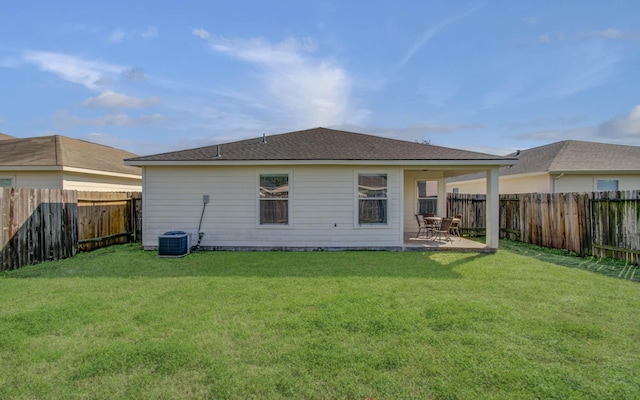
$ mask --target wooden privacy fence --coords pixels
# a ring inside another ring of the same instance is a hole
[[[499,208],[500,237],[552,248],[567,250],[582,256],[604,256],[624,260],[637,265],[640,260],[640,191],[621,192],[559,193],[537,193],[500,195]],[[448,215],[463,214],[463,231],[470,233],[485,232],[486,195],[448,194]]]
[[[50,189],[0,188],[0,221],[2,229],[0,233],[0,270],[12,269],[39,262],[70,257],[81,251],[86,251],[116,243],[122,243],[138,239],[141,231],[141,192],[129,192],[108,193],[100,192],[82,192]]]
[[[138,240],[141,235],[141,192],[78,192],[78,242],[80,251],[88,251],[114,244],[125,243]]]
[[[2,230],[0,237],[0,270],[13,269],[43,261],[70,257],[77,253],[78,247],[77,214],[77,192],[45,189],[35,190],[31,189],[0,188],[0,219]]]

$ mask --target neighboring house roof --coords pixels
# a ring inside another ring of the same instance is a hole
[[[0,140],[12,139],[16,138],[14,137],[0,132]]]
[[[324,128],[310,129],[244,140],[224,144],[133,158],[126,160],[128,165],[152,165],[156,163],[189,162],[204,162],[211,163],[229,161],[269,161],[280,160],[284,161],[353,160],[377,161],[398,160],[406,161],[413,160],[435,160],[497,162],[502,166],[511,158],[393,139],[364,134]]]
[[[70,167],[107,172],[135,175],[141,175],[141,168],[124,165],[124,159],[136,156],[135,154],[119,149],[58,135],[37,137],[0,140],[0,167]]]
[[[640,171],[640,147],[573,140],[566,140],[509,154],[508,157],[516,157],[520,160],[516,165],[500,168],[500,176],[535,173],[552,173],[572,172],[576,173],[593,172],[621,172]],[[453,182],[484,178],[485,173],[477,173],[450,178],[448,182]]]

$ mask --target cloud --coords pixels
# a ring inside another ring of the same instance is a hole
[[[86,126],[103,127],[115,126],[116,127],[131,127],[156,123],[166,121],[166,117],[160,114],[144,115],[133,117],[123,113],[115,114],[111,114],[93,118],[83,118],[81,117],[68,115],[67,111],[59,111],[54,116],[55,121],[59,124],[68,127]]]
[[[0,61],[0,67],[9,68],[14,68],[18,67],[21,63],[20,59],[14,58],[5,58],[1,60]]]
[[[149,39],[157,37],[159,33],[158,28],[154,26],[149,26],[146,30],[141,32],[140,35],[143,39]]]
[[[106,63],[99,61],[86,60],[73,56],[60,53],[41,51],[29,51],[24,53],[23,60],[27,62],[35,65],[42,70],[56,74],[59,77],[70,82],[82,85],[93,90],[100,90],[109,85],[112,81],[111,75],[116,75],[122,72],[125,68],[121,66]]]
[[[398,67],[402,67],[434,36],[438,33],[438,31],[451,24],[463,18],[476,11],[479,8],[477,7],[471,9],[447,19],[443,20],[427,30],[417,42],[412,46],[399,63]]]
[[[348,118],[350,92],[352,83],[346,71],[331,60],[312,56],[317,50],[316,44],[310,39],[288,38],[279,43],[271,43],[263,39],[228,39],[210,36],[209,41],[210,47],[214,52],[238,59],[253,65],[261,70],[260,80],[262,93],[254,95],[262,99],[255,102],[262,104],[271,104],[272,114],[284,113],[289,121],[299,126],[325,126],[342,122]],[[202,32],[193,35],[201,37]]]
[[[118,29],[109,34],[108,38],[107,36],[107,41],[114,43],[118,43],[122,42],[127,35],[123,30],[119,29]]]
[[[536,25],[538,22],[538,18],[533,16],[529,16],[531,17],[527,17],[524,19],[527,24],[532,25]]]
[[[138,155],[147,155],[177,150],[174,144],[160,143],[157,141],[135,140],[128,138],[123,138],[107,132],[91,132],[79,138],[87,141],[128,151]]]
[[[617,68],[622,56],[619,52],[612,48],[596,44],[597,45],[577,46],[573,46],[565,52],[565,62],[562,66],[563,71],[558,81],[545,88],[556,97],[564,97],[605,84],[615,75]]]
[[[483,96],[483,107],[489,108],[515,101],[522,102],[540,101],[550,99],[566,98],[606,84],[615,76],[625,55],[615,46],[608,46],[602,42],[592,41],[573,41],[560,45],[541,48],[535,57],[529,57],[524,60],[514,57],[512,64],[505,61],[501,81]]]
[[[424,81],[417,85],[416,89],[416,93],[424,97],[427,104],[434,107],[440,107],[453,98],[460,92],[460,86],[443,80],[436,79],[434,80]]]
[[[513,45],[525,46],[530,45],[535,45],[556,43],[561,42],[565,40],[564,34],[560,34],[554,35],[546,33],[539,36],[531,38],[519,38],[513,39],[509,42]]]
[[[515,38],[510,41],[511,45],[526,46],[541,45],[559,43],[572,39],[601,39],[615,41],[640,41],[640,31],[634,31],[611,28],[605,29],[593,30],[575,35],[568,36],[561,32],[559,33],[545,33],[536,37],[522,38]]]
[[[536,131],[513,136],[518,139],[527,139],[551,141],[567,140],[568,139],[594,141],[603,141],[613,143],[640,146],[640,105],[636,105],[626,116],[612,118],[606,121],[589,126],[585,126],[566,129],[553,129],[541,131]]]
[[[144,81],[146,78],[144,71],[141,68],[135,67],[121,71],[123,72],[121,74],[126,80],[135,82],[140,81]]]
[[[299,64],[309,60],[304,60],[303,53],[311,53],[316,51],[317,47],[313,41],[309,39],[298,39],[290,37],[279,43],[272,44],[265,40],[260,38],[245,40],[239,39],[235,40],[220,38],[212,38],[210,45],[213,50],[248,61],[258,63],[267,66],[273,66]]]
[[[152,97],[144,99],[110,91],[106,91],[95,97],[88,98],[81,103],[83,106],[99,108],[109,108],[130,109],[134,109],[158,105],[160,104],[160,99],[156,97]]]
[[[620,41],[631,40],[631,41],[640,40],[640,32],[634,31],[628,31],[612,28],[606,28],[608,29],[597,30],[593,30],[587,33],[582,35],[583,37],[594,38],[598,38],[610,40],[616,40]]]
[[[120,43],[125,40],[129,40],[139,38],[147,40],[157,37],[159,33],[158,28],[154,26],[150,26],[143,30],[136,29],[130,30],[126,30],[118,28],[110,33],[107,37],[107,41],[113,43]]]
[[[333,129],[345,130],[347,131],[358,132],[376,135],[407,140],[414,140],[423,139],[430,134],[443,134],[452,133],[465,130],[469,130],[482,128],[482,124],[418,124],[401,127],[380,127],[370,126],[366,127],[353,124],[341,124],[332,126]]]
[[[210,37],[210,33],[207,31],[203,29],[199,28],[192,30],[192,34],[202,39],[206,39]]]
[[[487,93],[484,94],[482,103],[484,108],[491,108],[506,103],[513,98],[524,92],[526,87],[517,79],[512,78],[508,78],[503,82],[502,82],[495,88]]]
[[[618,139],[626,139],[628,138],[640,141],[640,105],[636,105],[629,114],[624,117],[614,118],[598,125],[597,134],[602,137]]]

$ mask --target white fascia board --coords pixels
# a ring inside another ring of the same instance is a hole
[[[634,174],[640,174],[640,170],[561,170],[549,171],[549,174],[557,175],[560,174],[565,174],[586,175],[616,175],[621,174],[625,175]]]
[[[142,176],[140,175],[128,174],[113,172],[81,168],[64,166],[63,165],[62,170],[66,172],[71,172],[85,174],[106,176],[142,180]]]
[[[213,166],[217,165],[226,166],[238,166],[291,165],[349,165],[408,166],[459,167],[463,168],[474,167],[479,167],[484,168],[494,166],[503,166],[514,165],[519,161],[515,160],[292,160],[251,160],[247,161],[125,161],[125,165],[138,166],[142,167],[147,166]]]
[[[0,170],[3,171],[58,171],[62,170],[62,166],[12,166],[0,165]]]

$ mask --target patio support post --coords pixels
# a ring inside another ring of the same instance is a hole
[[[439,178],[437,181],[438,186],[437,207],[437,214],[441,216],[446,216],[447,209],[446,211],[447,200],[446,183],[446,178]]]
[[[487,195],[486,202],[486,244],[489,248],[496,249],[498,248],[499,236],[499,168],[495,167],[487,170],[486,191]]]

